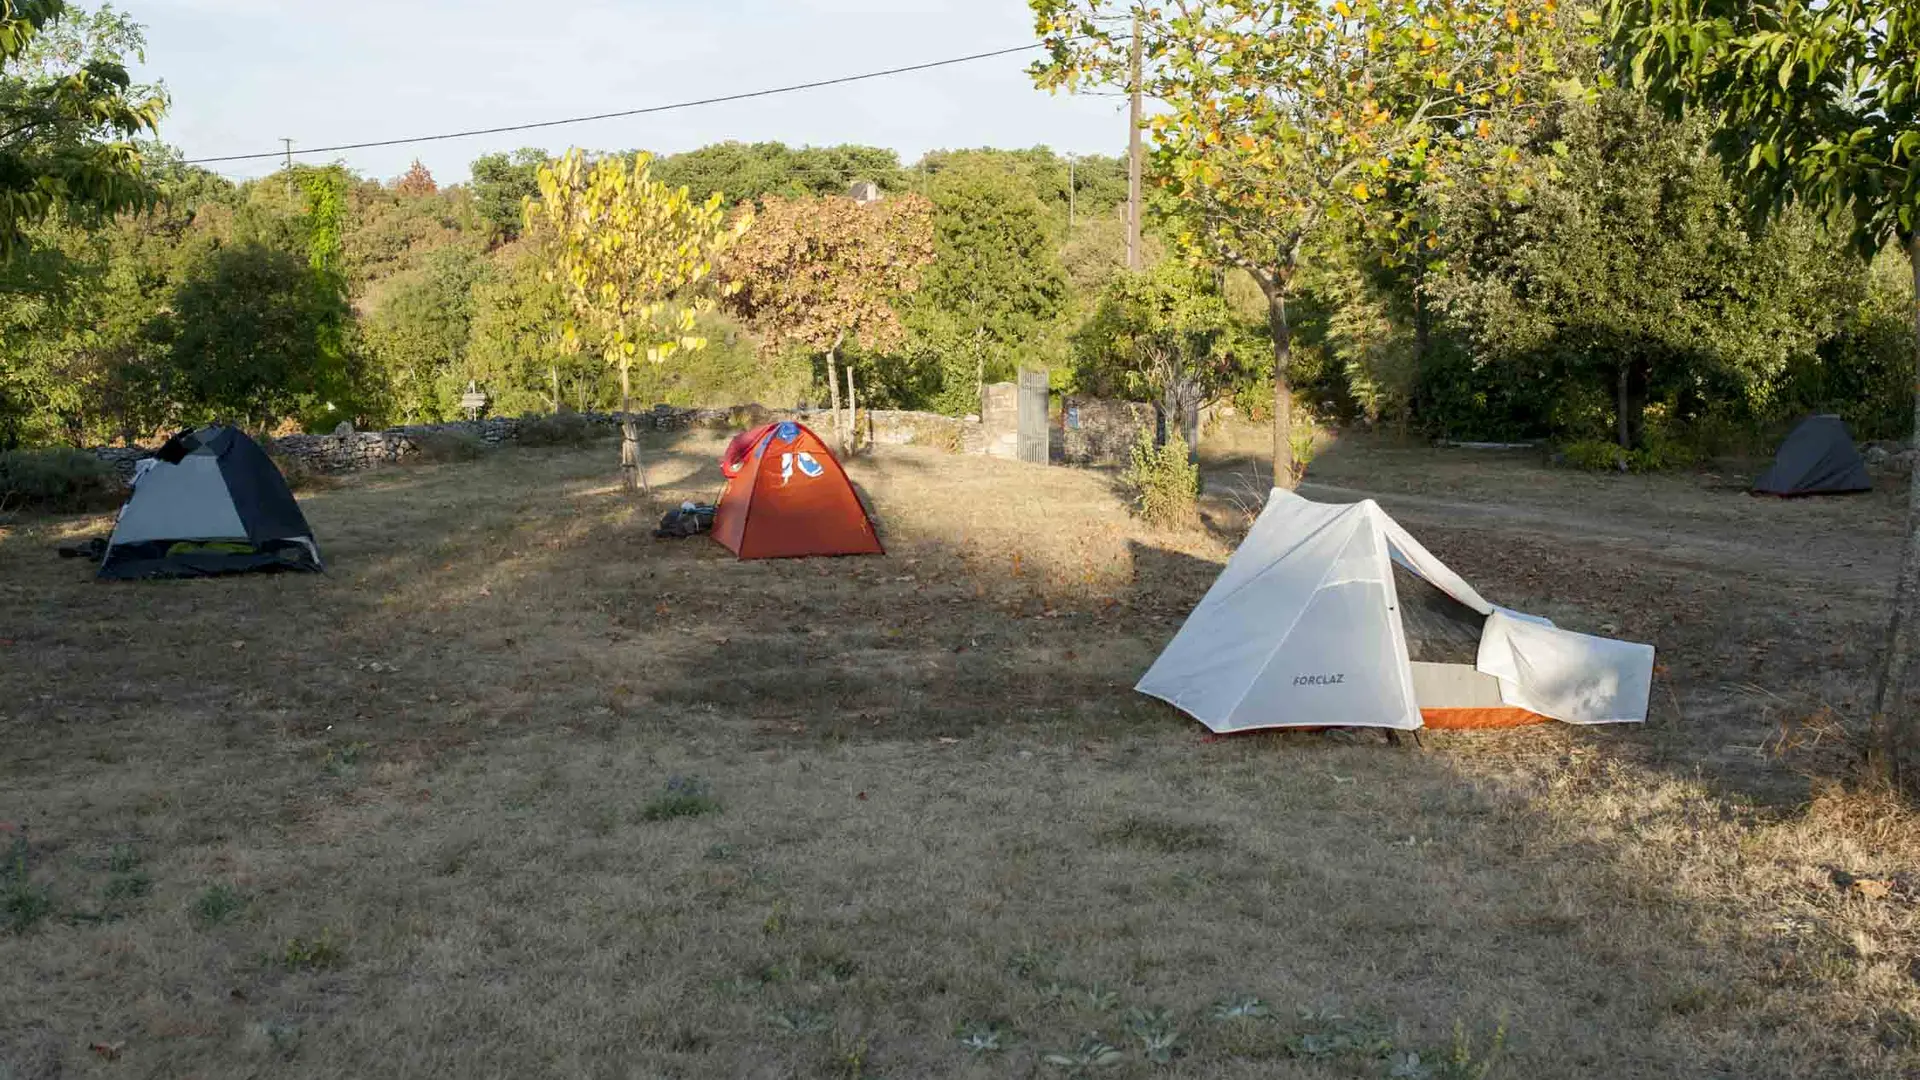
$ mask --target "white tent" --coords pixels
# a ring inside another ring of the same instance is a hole
[[[1503,726],[1548,718],[1579,724],[1645,721],[1655,652],[1651,647],[1565,631],[1544,619],[1497,608],[1446,567],[1371,500],[1345,505],[1320,504],[1276,488],[1242,546],[1135,689],[1170,702],[1218,733],[1285,727],[1369,726],[1408,730],[1424,727]],[[1437,590],[1479,634],[1477,656],[1472,664],[1423,662],[1411,657],[1395,565]]]

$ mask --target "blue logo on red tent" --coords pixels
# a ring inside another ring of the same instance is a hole
[[[824,468],[810,453],[800,452],[797,458],[797,463],[801,472],[808,478],[816,478],[824,474]]]

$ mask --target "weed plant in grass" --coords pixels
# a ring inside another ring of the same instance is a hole
[[[718,813],[721,809],[719,801],[712,796],[710,783],[697,776],[673,776],[666,782],[663,792],[644,806],[640,812],[640,819],[651,823]]]
[[[194,923],[202,928],[210,928],[226,922],[238,915],[246,906],[245,897],[234,887],[224,884],[215,884],[208,887],[197,895],[190,906],[189,913]]]
[[[289,972],[314,971],[329,971],[341,967],[346,961],[345,946],[333,936],[331,929],[324,929],[314,938],[295,937],[288,940],[275,959],[280,967]]]

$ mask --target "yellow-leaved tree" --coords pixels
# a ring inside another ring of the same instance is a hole
[[[698,316],[716,306],[713,270],[716,258],[750,227],[751,215],[743,212],[730,222],[718,195],[696,203],[685,187],[675,189],[652,178],[650,154],[589,160],[576,148],[538,171],[539,199],[526,198],[523,211],[530,232],[537,226],[548,239],[553,263],[548,276],[563,287],[574,316],[562,332],[568,349],[595,348],[620,374],[623,416],[621,458],[623,482],[628,491],[646,489],[629,380],[635,360],[661,364],[679,352],[703,349],[707,342],[696,333]]]

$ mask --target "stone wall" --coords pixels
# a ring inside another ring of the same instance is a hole
[[[1066,463],[1077,465],[1099,465],[1124,464],[1129,461],[1131,448],[1138,440],[1142,431],[1152,431],[1155,425],[1154,408],[1149,404],[1114,400],[1068,396],[1063,403],[1062,457]]]
[[[470,422],[404,426],[382,431],[359,432],[346,425],[332,435],[288,435],[272,440],[267,447],[277,457],[294,460],[318,472],[358,471],[398,463],[419,453],[421,441],[435,435],[471,436],[492,447],[518,441],[522,418],[492,417]],[[862,444],[921,445],[957,452],[980,443],[978,421],[935,414],[898,410],[861,410],[858,419]],[[796,419],[830,439],[833,419],[830,410],[770,410],[756,404],[723,409],[658,407],[634,417],[643,430],[669,431],[700,427],[745,429],[776,420]],[[92,451],[130,480],[138,461],[152,456],[158,447],[101,447]],[[583,413],[577,415],[609,436],[617,435],[623,416],[615,413]]]
[[[492,417],[470,422],[404,426],[382,431],[359,432],[345,425],[332,435],[289,435],[270,441],[270,452],[320,472],[358,471],[398,463],[419,453],[421,441],[433,435],[453,434],[473,437],[492,447],[517,442],[524,420],[510,417]],[[961,418],[904,410],[860,410],[858,421],[861,444],[928,446],[950,452],[982,454],[1012,459],[1017,456],[1017,388],[1008,382],[984,388],[981,416]],[[1141,430],[1152,430],[1155,412],[1148,404],[1069,396],[1064,405],[1060,445],[1065,463],[1079,465],[1124,464]],[[634,417],[643,430],[668,431],[699,427],[741,431],[770,421],[794,419],[830,438],[833,424],[830,409],[774,410],[755,404],[724,408],[678,408],[662,406]],[[92,451],[130,479],[138,460],[151,456],[156,448],[102,447]],[[618,433],[622,417],[614,413],[580,413],[580,417],[610,437]]]

